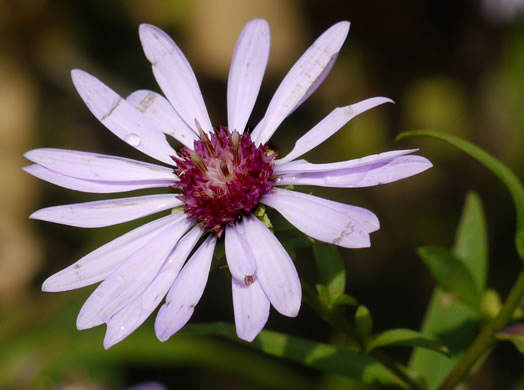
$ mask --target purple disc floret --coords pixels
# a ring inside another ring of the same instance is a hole
[[[179,157],[173,157],[177,165],[173,172],[180,178],[172,187],[182,192],[178,198],[184,202],[184,210],[188,217],[197,219],[201,227],[221,237],[226,225],[230,225],[243,216],[248,215],[258,204],[260,198],[271,191],[276,181],[273,175],[275,153],[271,154],[266,145],[255,146],[248,133],[239,134],[236,130],[231,133],[226,127],[222,126],[209,137],[201,130],[201,139],[194,142],[194,151],[184,147],[179,153]]]

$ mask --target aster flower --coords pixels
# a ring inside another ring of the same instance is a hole
[[[228,268],[232,276],[232,292],[237,335],[251,342],[266,324],[271,305],[284,316],[297,316],[301,302],[301,286],[294,264],[277,238],[253,213],[260,204],[274,208],[299,230],[315,239],[348,248],[369,247],[369,234],[379,228],[378,218],[371,211],[283,188],[289,185],[301,185],[350,188],[388,183],[422,172],[432,165],[427,159],[410,154],[415,150],[397,150],[347,161],[324,164],[313,164],[299,158],[334,134],[356,115],[392,100],[377,97],[334,110],[298,140],[290,153],[279,159],[267,146],[267,142],[285,119],[312,94],[328,74],[349,31],[349,22],[341,22],[328,29],[307,50],[286,75],[274,95],[263,118],[249,135],[245,130],[259,91],[269,56],[270,36],[267,21],[256,19],[247,24],[240,35],[231,64],[227,91],[228,125],[214,128],[208,114],[195,76],[184,54],[164,32],[151,25],[141,25],[139,31],[146,57],[151,62],[154,75],[166,98],[152,91],[139,90],[124,99],[96,78],[81,70],[72,70],[73,83],[89,109],[110,131],[133,147],[168,166],[147,163],[121,157],[61,149],[34,149],[25,156],[35,164],[24,168],[27,172],[41,179],[72,190],[96,193],[116,193],[148,188],[172,187],[172,193],[131,197],[44,208],[32,214],[31,218],[85,228],[109,226],[168,210],[173,212],[135,229],[91,252],[72,265],[47,279],[42,286],[44,291],[64,291],[102,282],[85,302],[77,319],[78,330],[108,324],[104,344],[108,348],[125,338],[144,322],[166,296],[155,321],[156,336],[164,342],[186,324],[203,293],[207,281],[216,242],[224,237]],[[167,141],[166,134],[184,145],[177,153]]]

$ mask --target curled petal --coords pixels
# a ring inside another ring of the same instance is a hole
[[[165,229],[157,236],[153,238],[135,252],[99,285],[84,304],[77,318],[77,326],[79,330],[93,327],[109,321],[111,317],[141,294],[156,276],[162,265],[177,242],[190,226],[191,222],[186,219],[184,214],[180,212],[173,224]]]
[[[196,130],[195,123],[195,119],[199,122],[205,132],[209,133],[213,130],[197,80],[191,67],[185,56],[175,43],[168,35],[158,28],[154,26],[146,24],[142,24],[139,28],[140,39],[147,59],[151,62],[154,75],[160,87],[179,115],[189,126]]]
[[[286,251],[276,237],[269,231],[267,227],[254,216],[243,217],[243,234],[251,249],[255,257],[257,266],[257,271],[256,275],[266,295],[277,311],[284,315],[291,317],[297,317],[301,302],[301,285],[294,264]]]
[[[274,95],[262,120],[256,127],[252,134],[253,141],[258,144],[265,144],[271,137],[283,120],[291,113],[317,88],[327,75],[349,31],[350,22],[339,22],[327,30],[312,44],[294,65],[282,81]]]
[[[94,193],[114,193],[131,191],[139,189],[154,188],[167,188],[173,184],[173,180],[149,180],[122,182],[120,181],[100,181],[81,179],[68,176],[55,172],[37,164],[34,164],[23,168],[24,171],[40,179],[59,186],[65,188],[78,191]]]
[[[269,57],[270,41],[270,32],[268,23],[262,19],[254,19],[247,24],[242,31],[237,43],[229,73],[227,96],[228,124],[230,131],[236,130],[241,134],[243,133],[259,92],[263,77]]]
[[[169,180],[173,181],[178,180],[173,173],[172,169],[131,159],[94,153],[61,149],[45,148],[30,150],[24,155],[27,159],[55,172],[74,178],[97,181],[131,182],[132,181]]]
[[[186,264],[176,279],[167,296],[166,302],[160,309],[155,322],[155,329],[157,337],[161,341],[165,341],[179,330],[185,325],[192,315],[195,307],[202,295],[206,284],[216,242],[216,236],[209,236]]]
[[[79,94],[95,117],[101,121],[111,132],[133,147],[150,156],[169,165],[174,165],[170,156],[177,155],[166,140],[164,136],[149,119],[107,86],[95,77],[81,70],[73,70],[71,73],[73,82]]]
[[[137,90],[127,97],[127,101],[141,112],[152,121],[155,126],[164,133],[171,136],[180,142],[185,146],[192,149],[195,140],[198,140],[198,136],[193,129],[189,127],[186,123],[176,112],[169,102],[162,96],[152,91],[144,90]]]
[[[352,215],[344,212],[344,206],[341,204],[310,195],[278,188],[275,188],[271,194],[268,194],[261,198],[260,202],[276,209],[292,224],[298,229],[310,236],[321,241],[334,244],[348,248],[356,248],[369,247],[370,243],[368,229],[360,224]]]
[[[84,203],[57,206],[41,209],[31,214],[30,218],[79,227],[85,227],[89,228],[109,226],[133,220],[181,205],[183,202],[177,198],[174,194],[165,194],[163,195],[154,195],[88,202]]]
[[[182,212],[177,214],[164,217],[139,227],[113,240],[83,257],[75,263],[53,275],[43,282],[42,291],[53,292],[70,290],[79,288],[93,284],[105,279],[109,275],[125,260],[168,227],[179,221],[184,215]]]
[[[234,309],[235,323],[237,335],[240,339],[250,342],[258,335],[265,325],[268,319],[270,307],[270,302],[260,285],[259,281],[255,279],[248,286],[243,281],[239,281],[233,278],[232,283],[233,303]]]
[[[104,341],[104,345],[106,349],[121,341],[134,331],[145,321],[158,305],[165,295],[175,280],[183,264],[203,233],[203,229],[199,227],[195,227],[180,240],[165,262],[158,274],[155,278],[142,294],[126,306],[112,317],[107,324],[107,329]]]
[[[393,103],[391,99],[380,97],[375,97],[349,106],[336,108],[320,122],[297,141],[292,151],[278,162],[282,163],[294,160],[319,145],[330,137],[343,127],[348,122],[356,116],[364,112],[377,106],[388,102]]]

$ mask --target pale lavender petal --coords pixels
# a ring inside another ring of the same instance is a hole
[[[167,259],[156,277],[141,295],[134,300],[117,313],[108,321],[106,334],[104,340],[104,347],[107,349],[124,339],[141,325],[155,309],[163,298],[173,283],[188,256],[204,232],[200,227],[196,227],[186,234],[178,243]]]
[[[77,318],[77,328],[81,330],[93,327],[109,321],[111,317],[141,294],[155,277],[171,251],[183,234],[187,231],[191,224],[182,212],[178,214],[175,222],[136,251],[101,283],[90,296],[83,306]]]
[[[372,233],[380,228],[380,224],[378,218],[374,213],[367,209],[334,201],[329,200],[311,195],[283,189],[275,188],[273,193],[277,194],[282,193],[298,197],[303,197],[307,201],[319,203],[322,207],[328,207],[354,220],[364,228],[368,233]],[[291,194],[287,193],[291,192]]]
[[[235,279],[232,280],[232,288],[235,323],[237,336],[241,339],[250,342],[258,335],[265,325],[268,319],[270,308],[270,302],[260,285],[259,281],[255,278],[251,284],[247,285],[243,281],[239,281]]]
[[[230,131],[237,130],[241,135],[244,131],[258,95],[269,57],[270,41],[270,32],[268,22],[262,19],[254,19],[245,26],[241,33],[236,46],[229,74],[227,95],[228,125]]]
[[[244,280],[246,276],[251,276],[255,274],[256,270],[256,264],[254,256],[244,238],[238,230],[239,228],[238,223],[237,224],[226,227],[225,238],[225,247],[226,257],[229,269],[234,278],[240,280]]]
[[[73,70],[71,73],[73,82],[78,92],[94,116],[98,119],[114,134],[133,147],[150,156],[169,165],[174,165],[171,156],[176,154],[163,135],[150,120],[107,86],[95,77],[81,70]]]
[[[330,137],[343,127],[348,122],[356,116],[370,109],[387,102],[394,103],[391,99],[380,97],[374,97],[349,106],[336,108],[320,122],[297,141],[292,151],[286,156],[277,162],[280,163],[288,162],[294,160],[319,145]]]
[[[199,122],[205,132],[209,133],[213,130],[197,80],[191,67],[188,61],[182,52],[175,43],[168,35],[158,28],[154,26],[146,24],[142,24],[139,28],[139,34],[146,57],[151,62],[154,75],[160,87],[173,106],[176,111],[185,122],[195,130],[195,119]]]
[[[256,276],[268,298],[277,311],[284,315],[292,317],[297,316],[300,307],[302,294],[300,282],[296,269],[290,257],[284,248],[275,236],[271,233],[267,227],[254,216],[243,217],[243,234],[251,249],[255,257],[257,266]]]
[[[320,85],[319,80],[323,80],[328,75],[325,71],[330,69],[349,31],[350,22],[339,22],[327,30],[312,44],[290,70],[276,91],[261,122],[257,125],[252,134],[252,138],[256,144],[263,144],[268,141],[284,119],[307,97]]]
[[[368,230],[363,226],[348,213],[343,212],[342,206],[335,207],[336,202],[328,201],[322,198],[298,192],[277,188],[270,194],[268,194],[261,198],[260,202],[274,208],[282,214],[286,219],[298,229],[307,235],[318,240],[348,248],[356,248],[369,247],[370,243]]]
[[[432,165],[430,161],[423,157],[415,155],[410,155],[406,156],[401,156],[388,160],[381,161],[357,167],[342,169],[337,169],[318,172],[310,172],[285,175],[279,178],[278,185],[309,185],[329,187],[345,188],[364,187],[385,184],[403,179],[417,174],[429,169]]]
[[[72,265],[51,276],[43,283],[42,290],[49,292],[54,292],[70,290],[79,288],[99,282],[108,276],[125,260],[131,255],[150,241],[166,228],[177,222],[184,216],[183,211],[175,215],[169,215],[139,227],[113,240],[83,257]]]
[[[127,101],[135,107],[153,122],[155,126],[164,133],[171,136],[188,148],[193,149],[194,141],[199,139],[197,133],[191,128],[185,122],[176,112],[170,103],[161,95],[155,92],[146,90],[137,90],[127,97]]]
[[[179,179],[174,174],[172,169],[135,160],[114,156],[85,152],[61,149],[45,148],[30,150],[24,155],[27,159],[55,172],[75,178],[98,181],[105,181],[126,182],[133,181],[166,180],[174,181]]]
[[[318,88],[324,81],[327,77],[331,71],[338,57],[339,52],[332,56],[327,64],[320,74],[309,88],[306,93],[295,105],[295,106],[288,115],[289,116],[309,98]]]
[[[163,194],[159,195],[153,195],[106,200],[57,206],[41,209],[31,214],[30,218],[72,226],[89,228],[109,226],[133,220],[178,206],[184,203],[177,198],[175,194]]]
[[[374,213],[367,209],[355,206],[316,197],[313,197],[320,200],[322,204],[336,210],[354,220],[359,224],[369,233],[376,231],[380,228],[380,223],[377,217]]]
[[[304,160],[297,160],[277,165],[276,166],[274,171],[276,175],[295,174],[315,172],[325,172],[334,170],[354,168],[370,165],[377,163],[381,163],[390,161],[397,157],[413,153],[419,149],[412,149],[410,150],[406,150],[390,151],[378,154],[371,155],[361,158],[332,163],[320,164],[314,164]]]
[[[211,234],[204,242],[186,264],[176,279],[167,296],[166,302],[160,309],[155,322],[155,329],[157,337],[160,341],[165,341],[169,338],[184,326],[193,314],[194,310],[202,295],[207,281],[217,237]]]
[[[114,193],[131,191],[139,189],[154,188],[167,188],[173,184],[173,180],[149,180],[122,182],[108,181],[98,181],[81,179],[75,178],[58,173],[48,169],[38,164],[34,164],[23,168],[24,171],[40,179],[65,188],[78,191],[94,193]]]

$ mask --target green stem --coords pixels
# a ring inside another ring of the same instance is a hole
[[[314,289],[312,288],[302,280],[303,300],[319,314],[320,314],[321,318],[342,334],[346,335],[351,341],[358,342],[358,339],[351,325],[323,303],[319,299]]]
[[[335,329],[345,335],[351,341],[359,343],[358,337],[352,327],[340,314],[328,307],[318,299],[318,295],[309,285],[302,281],[303,297],[304,301],[320,314],[321,318],[323,319]],[[396,375],[400,385],[406,389],[413,390],[426,390],[424,386],[411,377],[405,368],[388,357],[386,354],[379,350],[374,350],[369,354]]]
[[[500,312],[496,318],[485,326],[481,332],[450,373],[439,388],[439,390],[450,390],[459,384],[470,371],[476,361],[493,347],[496,341],[496,333],[503,328],[511,319],[514,312],[519,306],[524,295],[524,271],[521,271],[519,277],[510,292]]]

